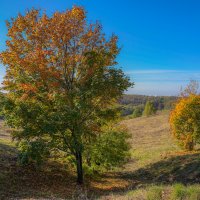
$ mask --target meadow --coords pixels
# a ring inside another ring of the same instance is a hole
[[[131,146],[131,159],[124,167],[114,171],[110,171],[100,175],[87,175],[85,186],[76,186],[75,172],[65,170],[68,166],[64,162],[57,159],[52,159],[40,168],[36,168],[32,166],[21,167],[17,161],[17,150],[14,143],[11,139],[10,134],[10,130],[4,126],[3,120],[0,123],[0,189],[0,198],[3,199],[91,199],[117,199],[158,200],[162,199],[165,200],[170,199],[185,200],[189,199],[194,200],[200,199],[200,155],[198,150],[190,152],[184,151],[177,146],[175,140],[171,137],[170,133],[168,120],[169,116],[169,112],[162,111],[153,116],[130,119],[123,120],[121,123],[125,125],[132,136],[130,140]]]

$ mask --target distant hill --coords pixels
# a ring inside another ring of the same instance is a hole
[[[120,106],[122,110],[122,115],[124,116],[132,114],[136,108],[143,110],[145,105],[147,101],[149,101],[153,102],[156,109],[157,110],[161,110],[166,109],[164,110],[169,110],[171,109],[178,98],[177,96],[155,96],[137,95],[123,95],[123,97],[118,101]],[[1,112],[3,107],[3,103],[5,100],[5,94],[4,94],[0,92],[0,118],[2,118],[2,116]]]
[[[143,108],[145,105],[147,101],[149,101],[153,102],[154,106],[156,109],[157,110],[161,110],[166,109],[164,110],[169,110],[172,108],[173,108],[174,103],[177,101],[178,97],[176,96],[155,96],[137,95],[123,95],[123,96],[119,101],[119,103],[123,109],[123,111],[122,115],[128,115],[132,114],[135,108],[139,106],[141,108]]]

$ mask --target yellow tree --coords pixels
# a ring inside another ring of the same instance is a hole
[[[17,130],[13,135],[24,147],[24,143],[31,145],[34,147],[40,146],[39,155],[43,152],[45,146],[56,148],[74,156],[76,162],[78,183],[83,183],[82,156],[88,142],[93,141],[91,138],[96,139],[107,119],[115,119],[116,113],[110,106],[121,96],[126,89],[132,85],[124,74],[121,69],[116,68],[116,57],[120,51],[117,45],[118,39],[114,34],[108,39],[102,31],[100,23],[88,24],[85,10],[81,7],[74,7],[66,12],[56,12],[51,16],[47,16],[46,14],[34,9],[28,12],[24,15],[19,15],[7,22],[8,32],[7,49],[0,56],[1,61],[6,68],[6,75],[3,84],[4,88],[8,93],[8,101],[5,108],[5,113],[8,124]]]
[[[174,110],[171,112],[170,117],[170,123],[171,131],[173,135],[178,141],[180,145],[184,148],[188,150],[193,150],[194,146],[196,143],[200,143],[200,95],[190,94],[189,96],[181,98],[176,105]]]

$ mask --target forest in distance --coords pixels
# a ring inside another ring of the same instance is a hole
[[[156,110],[168,110],[172,109],[175,103],[179,97],[177,96],[152,96],[140,95],[136,95],[124,94],[118,101],[118,107],[119,107],[121,111],[120,111],[122,116],[127,116],[133,114],[135,110],[141,110],[143,113],[146,103],[148,102],[152,102]],[[1,114],[1,112],[3,108],[3,102],[5,101],[6,95],[7,94],[1,93],[0,94],[0,112]],[[4,117],[0,114],[0,116],[2,118]]]
[[[121,109],[121,112],[122,116],[125,116],[134,114],[134,110],[137,113],[142,113],[137,116],[141,116],[147,102],[152,102],[155,109],[159,111],[164,110],[168,110],[172,109],[175,103],[178,99],[180,97],[176,96],[155,96],[137,95],[124,94],[121,99],[118,101]]]

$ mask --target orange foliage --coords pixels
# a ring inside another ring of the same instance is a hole
[[[200,95],[196,95],[192,94],[188,97],[182,97],[178,102],[175,107],[175,109],[171,112],[170,117],[170,123],[171,131],[174,137],[178,140],[180,145],[184,148],[188,150],[193,150],[195,144],[199,142],[200,136]]]
[[[25,92],[27,96],[30,92],[35,93],[41,91],[51,94],[53,90],[58,92],[71,89],[73,84],[84,84],[88,78],[92,76],[98,68],[112,66],[116,55],[118,54],[117,37],[113,35],[110,40],[106,40],[104,35],[101,31],[101,27],[98,23],[92,24],[87,24],[86,19],[86,11],[81,7],[74,6],[71,10],[67,10],[64,12],[56,12],[50,17],[43,13],[42,15],[39,10],[32,10],[23,15],[19,14],[17,18],[13,18],[7,22],[9,40],[6,41],[7,49],[0,54],[0,61],[6,66],[8,66],[6,76],[3,84],[6,90],[11,90],[11,88],[19,89],[21,93],[21,97]],[[97,60],[95,57],[88,57],[87,52],[98,52],[98,56],[102,54],[102,58]],[[88,60],[92,58],[93,59],[92,66],[96,66],[96,69],[92,68]],[[100,60],[104,58],[103,62]]]

